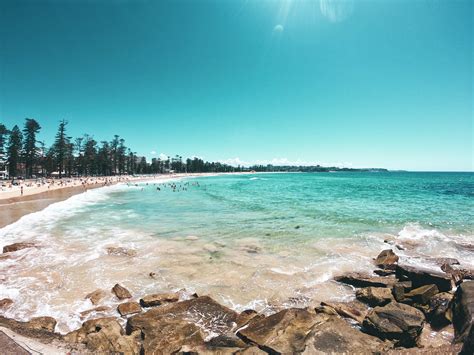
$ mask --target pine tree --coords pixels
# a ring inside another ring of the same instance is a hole
[[[58,131],[56,135],[55,142],[52,148],[53,150],[56,162],[56,165],[59,171],[59,177],[60,179],[65,168],[65,162],[69,148],[68,143],[69,145],[68,139],[66,135],[66,126],[68,122],[64,119],[59,123]]]
[[[7,149],[8,161],[9,172],[10,176],[15,177],[18,175],[18,166],[21,162],[22,138],[22,134],[18,126],[16,124],[11,131],[9,139],[9,144]]]
[[[23,152],[25,167],[26,177],[31,177],[33,174],[33,169],[37,162],[38,153],[36,143],[36,134],[40,131],[41,127],[37,121],[33,119],[27,118],[25,124],[23,131],[24,142],[23,147]]]

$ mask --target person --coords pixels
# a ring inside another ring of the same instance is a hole
[[[21,191],[21,196],[23,196],[23,186],[20,187]]]

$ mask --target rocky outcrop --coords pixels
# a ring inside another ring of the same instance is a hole
[[[391,249],[386,249],[381,252],[377,257],[375,261],[375,264],[382,269],[386,269],[393,270],[395,269],[398,262],[399,258]]]
[[[125,335],[123,329],[115,318],[111,317],[95,319],[84,322],[81,328],[65,335],[64,338],[67,342],[74,343],[84,343],[88,350],[95,353],[113,353],[136,354],[140,353],[141,344],[140,333],[136,332],[130,335]]]
[[[379,276],[373,276],[366,274],[354,272],[339,276],[336,276],[334,279],[339,282],[345,283],[351,285],[355,287],[392,287],[397,280],[392,276],[383,277]]]
[[[85,298],[90,300],[93,305],[97,305],[101,300],[107,296],[107,294],[104,290],[98,289],[86,295]]]
[[[41,330],[45,330],[50,332],[54,332],[57,322],[54,318],[46,316],[42,317],[36,317],[27,322],[27,327],[31,329]]]
[[[56,320],[51,317],[39,317],[33,318],[29,321],[24,322],[11,319],[6,317],[0,316],[0,325],[10,329],[24,336],[39,339],[46,343],[59,340],[62,337],[54,331],[56,324]]]
[[[12,300],[8,298],[5,298],[0,300],[0,309],[6,309],[10,307],[13,303],[13,301]]]
[[[160,294],[155,294],[147,295],[140,299],[140,303],[142,307],[152,307],[161,305],[167,303],[177,302],[179,299],[179,294],[175,293],[162,293]]]
[[[16,251],[28,248],[31,248],[36,246],[34,243],[22,242],[18,243],[16,243],[9,245],[4,246],[3,249],[3,253],[15,252]]]
[[[352,327],[345,321],[337,317],[330,317],[327,321],[317,324],[312,330],[306,341],[306,347],[303,353],[308,355],[313,354],[361,354],[378,353],[386,351],[394,345],[387,341],[382,341],[377,338],[364,333]]]
[[[112,289],[112,291],[116,296],[119,300],[127,299],[132,297],[131,293],[124,287],[118,284],[116,284]]]
[[[135,302],[126,302],[121,304],[117,307],[117,311],[121,314],[119,315],[124,316],[132,314],[140,313],[142,309],[141,308],[139,303]]]
[[[286,309],[270,316],[250,322],[246,327],[238,331],[237,335],[247,343],[256,344],[263,350],[272,353],[292,354],[301,352],[305,350],[306,345],[305,343],[313,327],[318,323],[325,322],[329,316],[322,314],[314,314],[302,309],[293,308],[291,309]]]
[[[439,293],[439,291],[436,285],[430,284],[432,285],[426,285],[412,290],[404,295],[405,296],[405,300],[408,301],[409,299],[409,303],[414,303],[424,305],[428,303],[430,299],[430,298]]]
[[[382,339],[394,340],[397,346],[411,347],[416,345],[418,338],[423,328],[425,318],[423,313],[419,310],[413,307],[399,303],[393,302],[383,307],[376,307],[370,311],[363,323],[364,330],[370,334],[380,337]]]
[[[465,346],[471,346],[474,350],[474,329],[473,325],[474,319],[474,281],[465,281],[460,285],[456,291],[453,303],[453,323],[455,331],[455,342],[459,343],[461,342],[465,344]]]
[[[320,307],[316,308],[316,313],[336,314],[342,317],[349,318],[355,320],[361,325],[368,313],[368,307],[360,301],[354,300],[356,301],[344,302],[321,302]]]
[[[385,305],[394,300],[391,289],[383,287],[365,287],[367,288],[362,288],[356,291],[356,298],[372,307]]]
[[[396,275],[400,280],[406,279],[410,280],[415,288],[427,285],[433,284],[437,286],[440,292],[444,292],[451,291],[454,285],[450,276],[442,272],[438,272],[430,269],[416,266],[406,265],[398,265],[396,269]]]

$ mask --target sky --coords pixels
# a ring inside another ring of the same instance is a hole
[[[87,133],[99,141],[120,135],[134,151],[149,158],[175,154],[237,164],[267,163],[280,164],[313,164],[415,170],[473,171],[473,5],[471,0],[146,0],[0,0],[0,121],[10,128],[15,124],[22,126],[26,117],[35,118],[42,126],[40,138],[51,144],[60,119],[68,120],[68,134],[74,137]]]

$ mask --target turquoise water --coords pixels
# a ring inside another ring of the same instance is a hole
[[[32,242],[40,246],[16,253],[12,258],[0,260],[1,278],[0,298],[7,297],[14,300],[15,305],[4,315],[26,320],[34,316],[48,315],[59,319],[58,331],[65,332],[77,328],[84,320],[98,316],[94,311],[85,318],[78,314],[93,307],[84,295],[99,288],[109,290],[117,281],[126,286],[137,299],[148,293],[178,291],[210,295],[219,301],[237,310],[252,308],[269,314],[283,307],[318,305],[320,301],[351,299],[355,295],[351,289],[331,281],[335,275],[351,271],[371,272],[374,268],[373,259],[382,249],[393,248],[403,262],[418,263],[440,270],[433,257],[456,257],[463,267],[474,268],[474,173],[344,173],[249,174],[186,178],[164,182],[160,180],[95,189],[49,206],[45,210],[25,216],[17,222],[0,230],[0,246],[21,241]],[[111,296],[103,301],[112,309],[100,315],[115,315],[117,300]],[[123,248],[131,253],[127,255],[110,254],[110,248]]]

